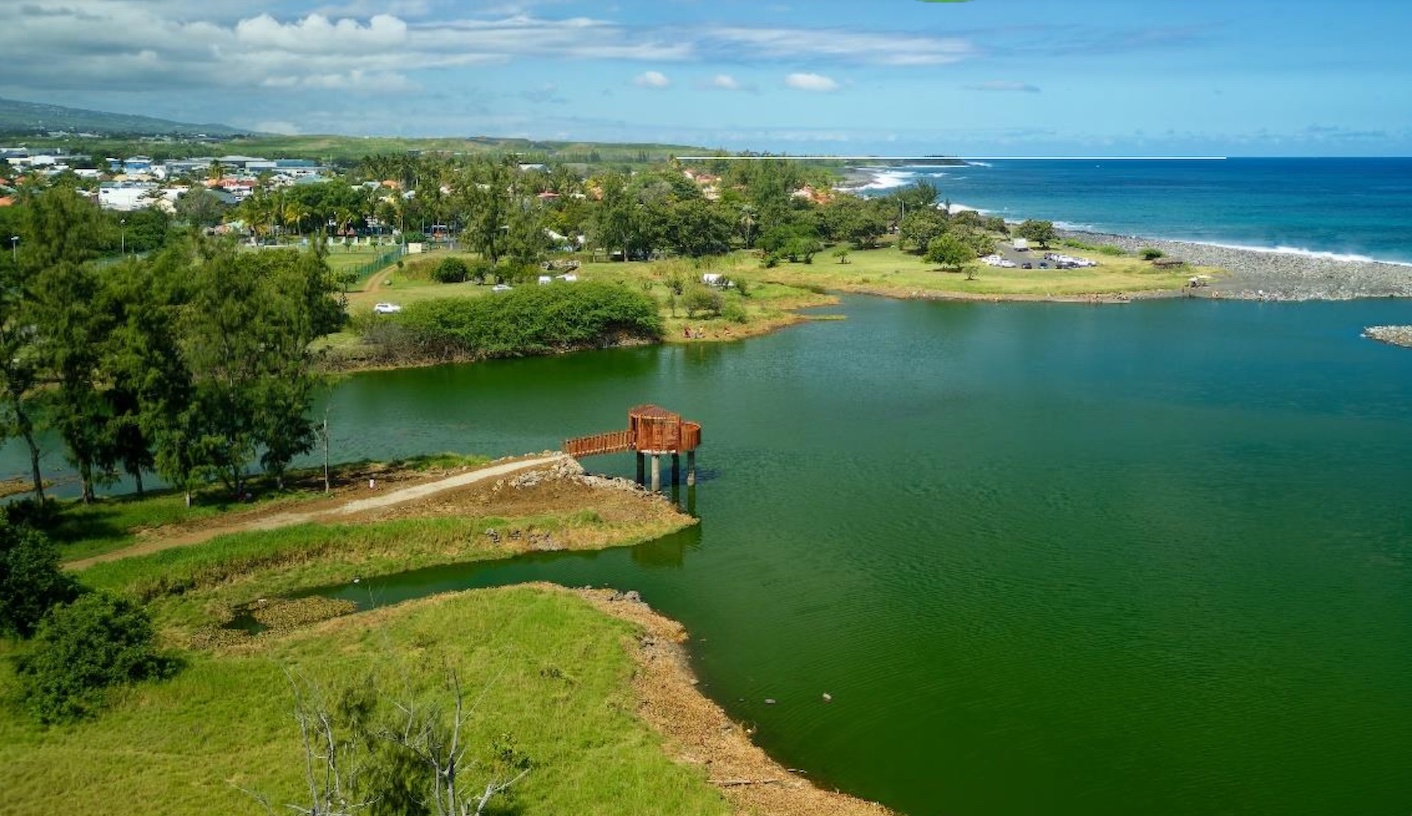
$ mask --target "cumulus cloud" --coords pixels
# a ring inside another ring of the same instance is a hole
[[[717,74],[711,79],[710,84],[714,88],[733,91],[741,88],[740,83],[732,76],[725,74]]]
[[[836,90],[840,87],[836,81],[826,76],[815,73],[798,72],[789,74],[785,80],[785,84],[793,89],[815,92],[831,92]]]
[[[660,72],[653,70],[649,70],[633,78],[633,83],[639,87],[654,88],[667,88],[671,83],[670,79]]]
[[[254,18],[243,20],[236,25],[234,31],[237,42],[254,50],[273,50],[309,54],[346,52],[350,49],[364,48],[379,51],[406,45],[408,38],[408,28],[405,22],[389,15],[374,15],[365,26],[350,17],[334,21],[322,15],[313,14],[301,20],[290,23],[281,23],[265,13]]]
[[[313,13],[297,17],[279,17],[271,13],[238,15],[232,0],[206,0],[197,11],[181,0],[27,0],[0,29],[0,49],[8,63],[0,87],[14,92],[75,91],[170,92],[180,89],[257,89],[272,86],[351,89],[373,92],[412,87],[405,75],[418,71],[500,63],[526,58],[680,61],[693,56],[692,45],[665,32],[637,31],[609,22],[587,18],[541,19],[521,14],[495,19],[455,19],[413,23],[386,12],[360,18]],[[415,10],[423,7],[411,2],[388,6]],[[369,5],[360,0],[348,5],[359,10]]]
[[[998,80],[965,86],[971,90],[997,92],[1011,92],[1038,93],[1042,90],[1037,86],[1021,82]]]

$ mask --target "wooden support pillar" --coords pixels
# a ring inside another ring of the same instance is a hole
[[[636,482],[640,485],[645,484],[645,455],[641,452],[636,452]]]
[[[689,486],[695,486],[696,482],[696,454],[694,449],[687,452],[687,465],[686,484]]]
[[[659,492],[661,488],[661,469],[660,454],[654,452],[651,456],[651,488],[652,492]]]
[[[681,483],[680,474],[680,454],[674,450],[671,456],[671,482],[673,486],[677,486]]]

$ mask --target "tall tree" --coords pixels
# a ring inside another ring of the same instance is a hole
[[[206,244],[192,272],[192,294],[182,321],[182,352],[192,374],[195,417],[182,413],[173,425],[182,452],[173,466],[185,465],[182,455],[207,466],[237,495],[244,492],[244,472],[259,450],[266,470],[280,479],[292,457],[311,449],[316,434],[307,415],[312,393],[309,342],[335,328],[343,316],[331,294],[337,289],[321,251],[242,253],[227,244]],[[193,418],[199,425],[199,439],[192,450],[189,424]]]

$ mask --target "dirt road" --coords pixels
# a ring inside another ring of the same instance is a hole
[[[503,476],[518,471],[546,466],[559,460],[564,455],[556,454],[494,465],[416,485],[377,493],[368,497],[301,512],[280,513],[163,537],[65,564],[68,569],[79,570],[95,564],[200,543],[220,535],[253,530],[269,530],[306,523],[347,518],[359,513],[417,500],[448,490]]]

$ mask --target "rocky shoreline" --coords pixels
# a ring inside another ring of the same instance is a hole
[[[1384,262],[1343,259],[1295,253],[1225,247],[1184,241],[1162,240],[1095,232],[1060,230],[1060,237],[1092,244],[1112,244],[1130,252],[1149,247],[1163,251],[1166,257],[1180,259],[1195,266],[1218,267],[1230,273],[1211,281],[1209,285],[1189,291],[1195,296],[1263,300],[1343,300],[1359,298],[1412,297],[1412,266]]]
[[[1375,326],[1364,329],[1363,336],[1375,340],[1392,345],[1412,348],[1412,326]]]

